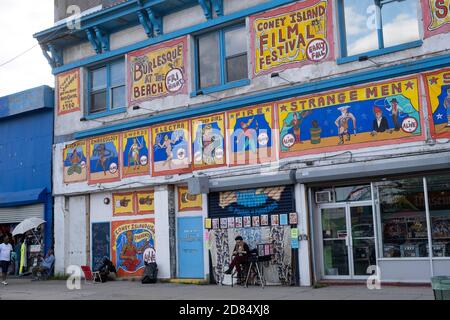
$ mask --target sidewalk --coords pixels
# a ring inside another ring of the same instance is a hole
[[[285,300],[289,299],[302,300],[382,300],[434,300],[432,289],[428,287],[399,287],[385,286],[378,290],[369,290],[364,286],[330,286],[317,289],[306,287],[292,287],[272,286],[262,289],[258,287],[234,287],[211,285],[194,285],[167,283],[148,284],[144,285],[137,281],[124,281],[120,280],[101,284],[86,284],[82,281],[81,290],[68,290],[65,281],[39,281],[33,282],[28,279],[10,279],[7,286],[0,286],[0,300],[20,299],[31,300],[35,299],[54,300],[66,300],[70,299],[81,300],[102,299],[115,300],[130,299],[195,300],[225,300],[229,299],[236,300]]]

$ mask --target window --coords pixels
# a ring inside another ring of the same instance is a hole
[[[343,57],[356,55],[382,49],[389,48],[414,42],[420,38],[419,30],[418,11],[418,5],[419,1],[415,0],[339,0],[341,44],[341,56]]]
[[[383,182],[378,184],[381,242],[381,252],[383,257],[428,257],[428,238],[423,179],[421,178],[414,178]]]
[[[197,37],[196,41],[197,59],[197,82],[196,87],[197,91],[206,89],[212,91],[223,90],[227,84],[245,85],[242,81],[248,80],[247,49],[247,38],[245,26],[240,25],[222,29]]]
[[[124,60],[122,59],[101,66],[97,66],[89,70],[89,106],[88,110],[90,115],[106,115],[109,113],[123,109],[126,105],[125,100],[125,71]]]
[[[433,257],[450,257],[450,175],[441,175],[435,176],[427,177],[428,205],[429,205],[431,233],[432,239],[432,247]]]

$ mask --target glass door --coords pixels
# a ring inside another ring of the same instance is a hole
[[[320,209],[321,219],[323,258],[323,272],[324,278],[340,278],[344,279],[357,278],[365,278],[368,276],[367,269],[370,265],[376,265],[375,246],[374,225],[372,205],[370,203],[356,204],[348,203],[325,207]]]

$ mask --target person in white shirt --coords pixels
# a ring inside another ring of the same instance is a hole
[[[156,251],[150,246],[148,246],[145,250],[143,254],[144,264],[147,265],[151,263],[157,262],[156,261]]]
[[[0,266],[2,270],[2,282],[3,286],[9,284],[6,282],[7,274],[9,266],[11,259],[11,252],[13,251],[13,247],[12,246],[9,242],[9,237],[5,235],[4,241],[0,246]]]

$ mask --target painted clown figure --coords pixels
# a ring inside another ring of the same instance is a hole
[[[356,119],[354,115],[347,110],[351,107],[349,106],[343,106],[338,108],[339,111],[341,111],[341,115],[336,119],[335,123],[338,128],[339,145],[344,144],[344,135],[348,137],[347,138],[346,141],[350,141],[349,124],[349,120],[351,120],[353,124],[354,134],[356,134]]]
[[[447,123],[446,127],[450,127],[450,88],[447,88],[447,95],[445,99],[444,98],[444,103],[443,103],[447,113]]]

